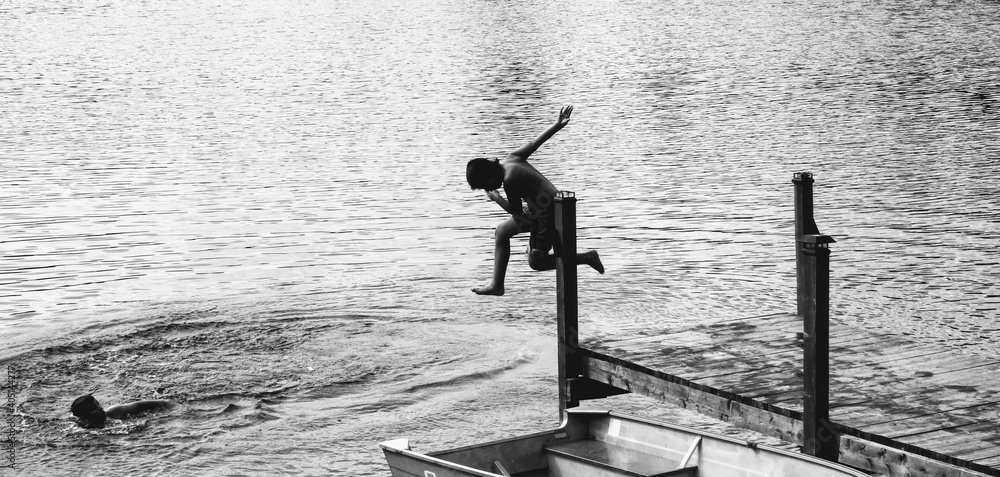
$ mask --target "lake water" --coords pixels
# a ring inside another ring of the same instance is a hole
[[[608,273],[580,270],[582,336],[625,336],[662,327],[794,310],[792,173],[815,173],[817,223],[838,241],[832,248],[832,311],[839,322],[1000,358],[1000,200],[994,180],[1000,173],[1000,4],[994,1],[699,2],[638,0],[528,1],[216,1],[18,0],[0,4],[0,257],[0,364],[16,373],[17,474],[26,475],[388,475],[377,441],[409,436],[418,448],[509,436],[556,425],[554,273],[531,273],[516,237],[505,297],[478,297],[469,290],[490,280],[493,229],[504,213],[464,181],[467,159],[507,153],[546,129],[564,104],[575,104],[573,121],[530,159],[560,188],[577,192],[580,247],[600,249]],[[157,397],[178,403],[172,410],[94,430],[78,428],[67,409],[74,398],[90,392],[106,404]],[[673,413],[641,403],[623,404],[653,416]]]

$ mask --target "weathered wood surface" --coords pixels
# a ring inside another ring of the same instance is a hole
[[[1000,371],[1000,360],[908,341],[900,337],[849,328],[834,320],[831,327],[830,386],[831,421],[839,424],[944,456],[974,463],[974,467],[991,475],[1000,475]],[[640,378],[640,372],[624,373],[636,379],[628,385],[663,387],[665,382],[675,382],[663,390],[677,388],[675,400],[682,404],[695,402],[698,406],[717,407],[715,413],[733,412],[732,396],[752,400],[750,407],[773,406],[763,414],[743,417],[748,421],[759,420],[755,427],[768,424],[760,419],[787,419],[783,409],[799,416],[802,410],[802,321],[797,315],[784,313],[675,329],[650,329],[641,336],[618,337],[603,335],[599,341],[581,335],[581,346],[658,372],[659,379]],[[692,384],[726,392],[718,397],[692,401],[678,386]],[[846,441],[842,443],[842,454],[853,445],[858,452],[845,458],[864,460],[887,451]],[[597,362],[586,364],[595,375],[610,378],[619,368]],[[907,475],[889,460],[881,464],[888,475]],[[781,432],[791,436],[801,430],[790,422]],[[930,471],[927,475],[964,475]]]

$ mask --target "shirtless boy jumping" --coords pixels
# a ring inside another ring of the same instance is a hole
[[[488,197],[511,215],[495,229],[495,262],[492,282],[486,286],[472,289],[475,293],[483,295],[503,295],[505,274],[510,255],[510,238],[517,234],[530,231],[528,252],[529,266],[536,271],[556,269],[556,257],[548,253],[553,247],[555,239],[553,204],[557,189],[527,161],[528,157],[557,132],[569,123],[573,106],[562,107],[556,123],[548,128],[537,138],[509,154],[503,160],[480,158],[470,160],[467,166],[467,179],[472,189],[484,189]],[[577,255],[577,262],[587,264],[603,275],[604,268],[596,251],[593,250]],[[507,199],[503,198],[496,189],[503,186]]]

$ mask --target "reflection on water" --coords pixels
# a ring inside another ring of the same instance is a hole
[[[522,256],[512,258],[506,298],[488,300],[468,291],[490,277],[493,227],[504,217],[494,205],[467,188],[462,171],[468,158],[503,154],[536,136],[567,102],[576,106],[573,122],[531,159],[559,187],[578,192],[581,247],[601,249],[608,275],[581,272],[584,335],[628,334],[672,323],[704,322],[793,308],[791,174],[805,169],[816,174],[817,223],[833,237],[834,316],[848,326],[872,327],[997,357],[1000,260],[994,258],[1000,223],[994,178],[1000,173],[998,58],[997,3],[957,1],[929,4],[856,1],[831,6],[801,2],[420,2],[173,2],[154,4],[81,1],[0,6],[4,72],[0,76],[0,199],[3,362],[23,367],[19,411],[30,472],[76,473],[82,455],[94,473],[113,465],[139,472],[169,462],[170,472],[319,471],[383,472],[374,437],[494,437],[551,422],[552,274],[530,273]],[[158,394],[184,403],[176,412],[122,425],[123,436],[78,432],[60,410],[83,391],[112,402]]]

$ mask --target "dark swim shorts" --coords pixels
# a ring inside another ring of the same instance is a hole
[[[530,235],[527,253],[537,258],[547,255],[549,251],[553,249],[556,233],[554,219],[554,212],[553,207],[546,208],[536,213],[530,212],[526,206],[525,211],[526,216],[531,219],[530,228]]]

